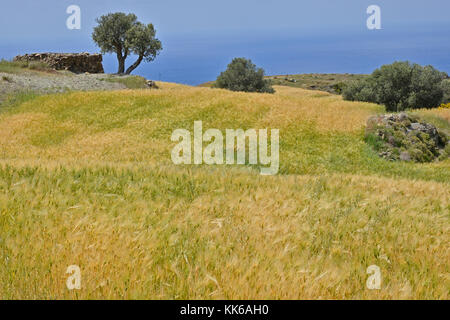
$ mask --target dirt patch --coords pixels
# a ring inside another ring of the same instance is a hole
[[[0,104],[5,100],[8,95],[20,92],[32,92],[38,94],[43,94],[60,93],[70,91],[87,91],[110,90],[119,90],[127,88],[126,82],[126,78],[136,77],[134,76],[123,76],[108,74],[77,74],[69,72],[54,72],[54,73],[30,71],[16,74],[14,73],[0,73]],[[109,81],[112,79],[119,79],[122,81]]]

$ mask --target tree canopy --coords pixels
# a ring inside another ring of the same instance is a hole
[[[153,24],[144,24],[138,21],[136,15],[118,12],[116,13],[111,13],[102,16],[96,20],[98,24],[94,29],[92,36],[93,40],[99,47],[103,53],[115,53],[118,60],[118,74],[124,73],[129,74],[138,67],[143,60],[149,62],[153,61],[162,49],[162,44],[156,37],[156,31]],[[136,54],[138,59],[125,70],[125,61],[130,54]]]
[[[264,80],[264,71],[262,68],[258,68],[253,64],[251,60],[243,58],[235,58],[228,66],[226,71],[222,72],[217,79],[215,86],[219,88],[225,88],[234,91],[257,92],[275,93],[275,92],[271,85],[269,80]]]
[[[437,70],[431,66],[422,66],[405,61],[407,62],[395,62],[389,65],[384,65],[380,68],[376,70],[366,79],[352,83],[345,88],[343,94],[344,99],[355,101],[364,101],[377,103],[385,105],[388,111],[399,111],[407,109],[426,108],[431,108],[438,107],[443,100],[444,94],[443,80],[447,77],[446,73]]]

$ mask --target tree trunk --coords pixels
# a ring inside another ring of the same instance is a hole
[[[125,69],[125,57],[123,57],[121,52],[118,51],[117,54],[118,64],[119,62],[118,69],[118,74],[123,74]]]
[[[137,68],[142,61],[143,60],[143,56],[141,54],[136,61],[126,70],[126,74],[128,75],[129,74],[135,69]]]

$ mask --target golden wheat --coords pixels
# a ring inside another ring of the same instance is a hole
[[[427,164],[391,163],[381,159],[363,142],[363,127],[367,117],[384,109],[374,104],[346,102],[339,97],[316,91],[278,87],[276,95],[236,93],[223,90],[158,83],[162,90],[127,90],[115,92],[82,92],[38,97],[0,115],[0,299],[64,299],[120,298],[179,299],[377,299],[400,298],[449,299],[449,189],[450,161]],[[264,177],[252,166],[174,166],[170,159],[170,133],[177,128],[191,129],[194,120],[202,120],[206,128],[280,128],[280,175]],[[368,290],[366,268],[373,263],[381,268],[382,286],[380,290]],[[80,265],[82,290],[68,290],[66,269],[69,265]],[[445,117],[441,110],[422,112]]]

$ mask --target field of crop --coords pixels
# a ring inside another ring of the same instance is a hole
[[[384,161],[364,143],[364,124],[370,115],[383,112],[383,107],[374,104],[343,101],[341,97],[323,92],[277,85],[275,95],[228,92],[224,90],[159,83],[160,90],[128,90],[105,92],[76,92],[18,99],[2,109],[0,118],[0,299],[82,299],[105,298],[190,299],[376,299],[399,298],[449,299],[450,161],[426,164]],[[174,129],[183,128],[192,131],[194,120],[202,120],[204,128],[232,129],[275,128],[280,129],[280,170],[277,176],[261,176],[257,167],[240,165],[173,165],[170,154],[175,143],[169,139]],[[77,264],[81,270],[81,289],[69,291],[66,286],[66,268]],[[368,290],[366,268],[371,265],[380,266],[382,281],[380,290]],[[419,112],[438,121],[449,121],[450,109]]]

